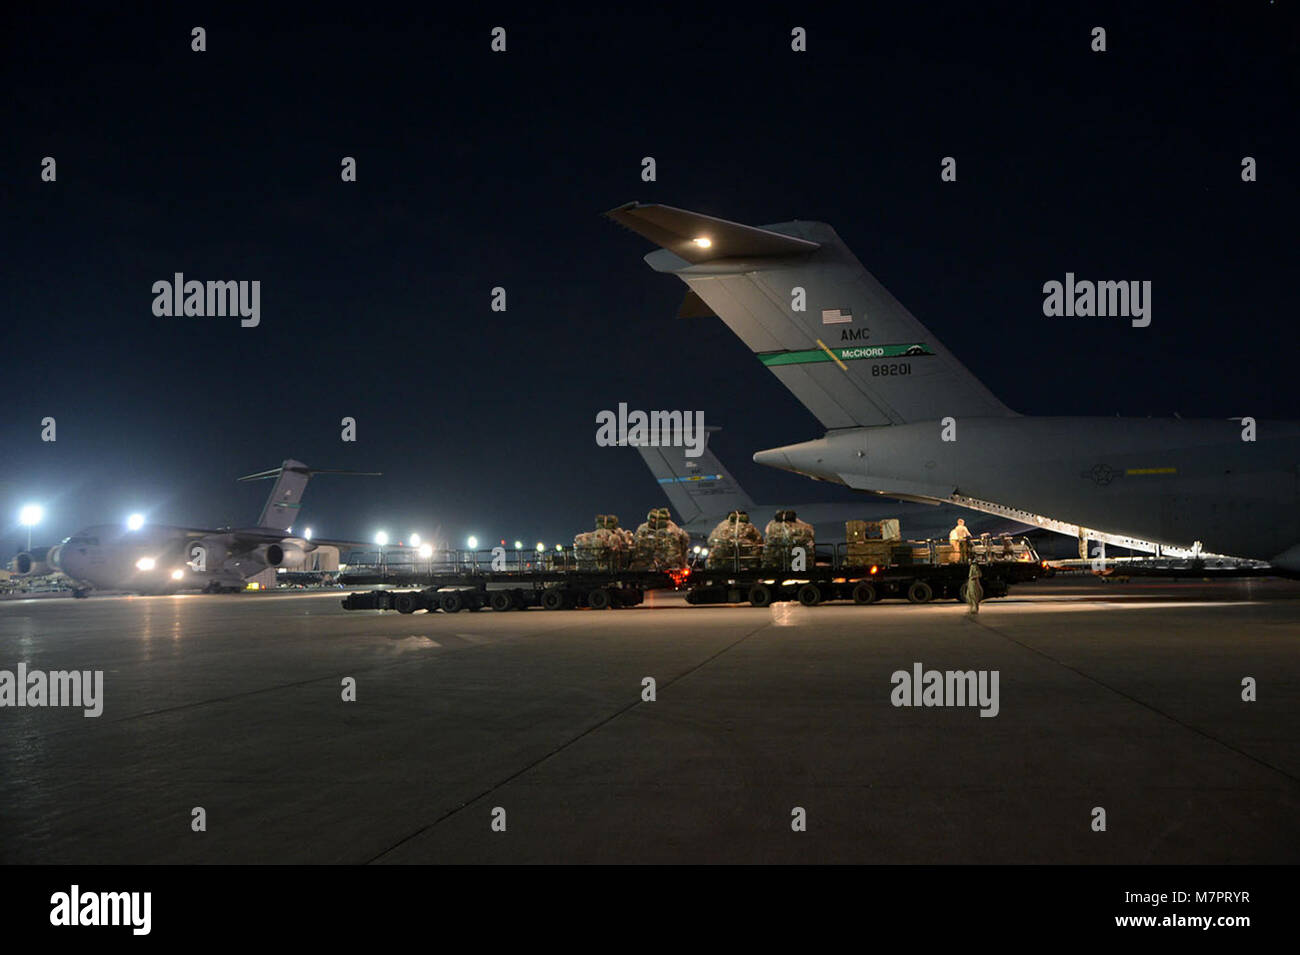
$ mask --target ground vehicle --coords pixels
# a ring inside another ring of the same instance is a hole
[[[581,570],[569,549],[546,555],[544,559],[501,558],[495,563],[475,552],[448,552],[421,572],[390,573],[381,568],[351,570],[340,578],[344,584],[395,584],[404,588],[350,594],[343,601],[344,610],[393,609],[402,613],[491,609],[501,611],[539,607],[550,610],[579,608],[616,609],[641,604],[646,590],[671,589],[685,591],[688,604],[746,603],[762,607],[778,601],[796,600],[807,606],[841,599],[867,605],[887,598],[904,598],[915,604],[943,598],[962,600],[971,561],[980,564],[985,598],[1005,597],[1011,584],[1046,575],[1047,568],[1027,542],[1020,540],[1009,546],[988,547],[974,541],[966,561],[945,560],[937,556],[947,542],[907,542],[922,559],[887,565],[861,566],[849,562],[846,545],[819,545],[800,571],[777,568],[707,568],[695,566],[676,572],[625,569]]]

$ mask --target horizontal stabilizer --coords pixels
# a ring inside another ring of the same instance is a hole
[[[606,213],[608,217],[688,262],[695,264],[724,259],[742,259],[791,256],[815,251],[820,246],[816,242],[668,206],[632,202]]]

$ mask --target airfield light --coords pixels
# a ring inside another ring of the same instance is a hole
[[[702,549],[701,550],[701,556],[706,557],[708,556],[709,552],[708,548],[704,548]]]
[[[514,543],[514,549],[518,550],[522,549],[522,542],[517,539]]]
[[[180,569],[176,569],[172,571],[171,576],[172,579],[177,581],[181,580],[184,576],[184,571]]]
[[[145,571],[152,571],[156,565],[155,559],[148,557],[143,557],[137,560],[135,565],[138,570]]]
[[[382,547],[387,545],[389,539],[387,533],[382,530],[375,535],[375,542],[378,546]]]
[[[310,541],[312,538],[312,529],[309,527],[304,530],[304,539]]]
[[[126,524],[128,530],[133,531],[138,531],[144,526],[145,518],[143,514],[138,513],[134,513],[128,516]]]
[[[693,553],[697,555],[701,553],[701,548],[698,544],[693,547]]]
[[[693,242],[697,247],[704,249],[710,248],[712,244],[711,240],[707,237],[702,236],[694,239]]]
[[[562,552],[563,548],[562,544],[557,543],[556,548],[557,552]]]
[[[545,548],[543,542],[538,542],[535,548],[538,554],[544,552]]]
[[[478,546],[478,539],[474,536],[470,536],[467,541],[468,548],[472,550],[476,550]]]
[[[421,544],[418,550],[418,554],[421,559],[427,560],[431,558],[433,553],[433,548],[431,544]]]
[[[414,532],[409,535],[410,546],[418,548],[422,539],[419,534]]]
[[[28,533],[27,549],[30,551],[31,547],[31,529],[35,524],[40,523],[44,516],[44,510],[39,504],[29,504],[22,507],[20,511],[19,518],[20,523],[28,528]]]

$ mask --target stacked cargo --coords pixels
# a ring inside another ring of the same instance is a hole
[[[915,555],[911,546],[901,542],[900,525],[898,519],[887,519],[879,521],[846,521],[847,562],[854,566],[886,566],[924,560],[923,556]]]
[[[668,508],[653,508],[647,515],[647,520],[637,528],[632,544],[632,568],[638,570],[675,571],[686,567],[690,535],[673,522]]]
[[[579,570],[615,571],[625,569],[628,565],[631,554],[631,536],[626,530],[619,527],[619,521],[616,515],[596,515],[595,530],[575,535],[574,542],[575,559]]]
[[[733,511],[711,531],[707,544],[706,569],[757,569],[762,562],[763,548],[763,536],[751,522],[746,511]]]
[[[811,525],[798,519],[795,510],[777,511],[772,520],[767,525],[764,532],[763,567],[791,570],[795,547],[803,548],[803,566],[799,569],[805,569],[814,563],[814,531]]]

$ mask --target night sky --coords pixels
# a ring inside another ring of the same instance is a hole
[[[320,477],[307,489],[302,520],[322,536],[370,539],[377,529],[449,540],[565,540],[606,511],[633,525],[665,500],[634,450],[595,446],[595,414],[605,408],[698,409],[723,429],[714,447],[759,501],[845,500],[852,494],[752,464],[754,450],[820,436],[818,423],[719,321],[675,319],[685,286],[642,263],[652,246],[599,215],[626,200],[663,202],[755,225],[798,218],[829,221],[868,268],[1008,405],[1024,414],[1300,418],[1295,369],[1297,46],[1293,5],[1251,0],[1210,13],[1195,5],[1024,5],[963,10],[908,4],[858,20],[788,5],[775,17],[740,6],[651,4],[638,14],[510,13],[494,5],[457,20],[358,9],[350,21],[307,11],[279,22],[213,8],[15,15],[5,29],[3,361],[0,431],[0,541],[10,554],[26,541],[16,511],[29,500],[48,508],[36,544],[142,509],[152,521],[199,526],[251,525],[270,486],[233,481],[293,456],[314,466],[384,471],[383,478]],[[1043,317],[1041,285],[1070,270],[1081,278],[1152,280],[1153,323]],[[152,283],[180,271],[188,278],[261,280],[261,326],[245,330],[236,318],[154,317]],[[808,28],[809,52],[790,52],[790,27]],[[957,157],[958,182],[940,182],[940,157]],[[490,29],[507,28],[508,53],[490,52]],[[341,157],[357,157],[358,182],[340,181]],[[1092,26],[1107,28],[1107,53],[1090,52]],[[659,181],[641,182],[641,157],[656,157]],[[489,310],[490,289],[507,288],[508,312]],[[358,442],[340,441],[342,416],[357,418]],[[1258,182],[1241,182],[1241,157],[1258,160]],[[40,182],[42,157],[56,158],[58,182]],[[193,26],[207,28],[207,53],[190,51]],[[44,416],[57,418],[57,443],[39,440]]]

